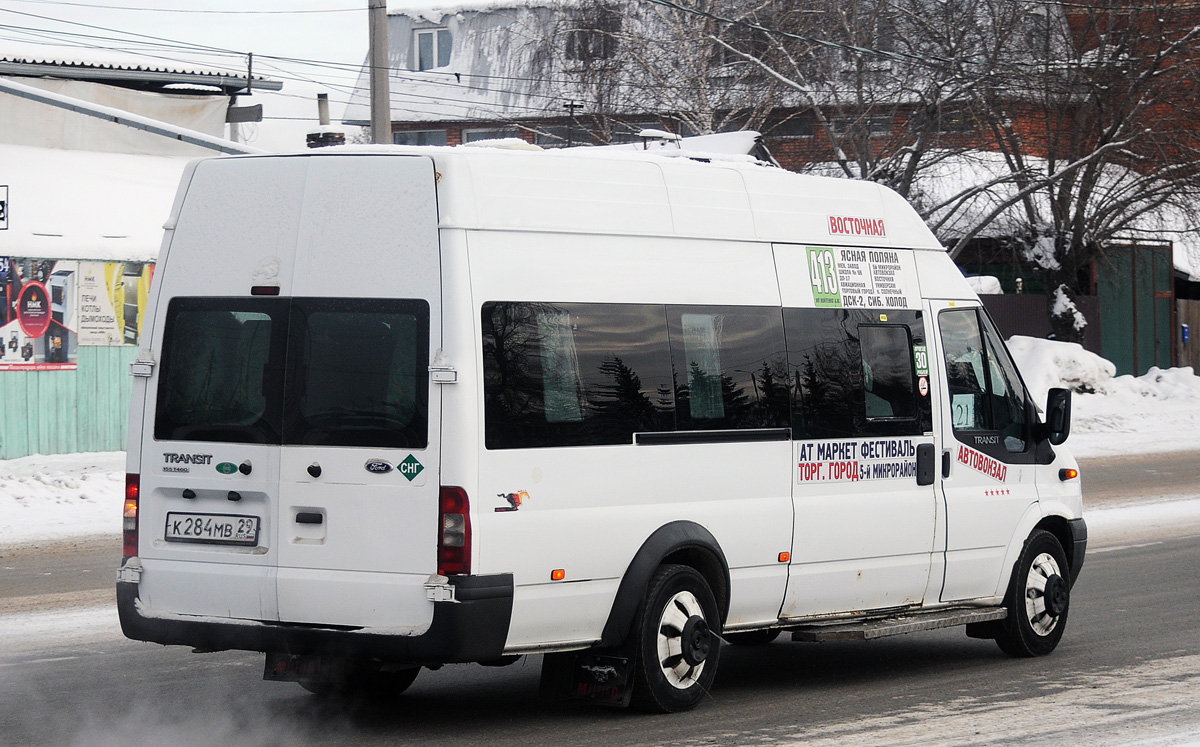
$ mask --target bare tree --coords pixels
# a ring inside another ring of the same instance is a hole
[[[769,113],[780,106],[786,85],[735,50],[748,50],[767,62],[775,57],[768,34],[756,28],[761,23],[788,25],[798,11],[777,0],[684,0],[685,4],[608,0],[584,0],[564,7],[546,42],[554,55],[558,77],[566,82],[565,90],[581,104],[581,117],[586,120],[597,141],[606,142],[637,129],[631,125],[656,120],[686,134],[707,134],[723,131],[761,128]]]
[[[1190,216],[1200,181],[1200,103],[1194,95],[1197,69],[1194,50],[1200,30],[1200,13],[1189,5],[1163,0],[1133,4],[1120,0],[1056,4],[1002,0],[850,0],[817,7],[818,29],[792,34],[775,28],[770,38],[780,54],[769,62],[744,49],[739,52],[808,100],[830,144],[832,161],[842,175],[884,182],[910,199],[956,256],[978,236],[1004,232],[1041,279],[1061,312],[1051,319],[1057,338],[1079,341],[1084,331],[1070,298],[1087,289],[1090,263],[1102,258],[1105,244],[1148,228],[1150,219],[1171,207],[1177,216]],[[976,171],[953,190],[934,183],[948,160]]]
[[[581,115],[598,141],[608,142],[631,124],[655,117],[699,134],[738,128],[761,129],[787,114],[813,117],[812,169],[881,182],[906,195],[956,257],[980,236],[1006,237],[1067,312],[1053,321],[1061,340],[1083,337],[1069,300],[1088,286],[1085,269],[1102,256],[1105,244],[1145,228],[1149,217],[1169,206],[1186,216],[1200,183],[1200,97],[1194,96],[1200,11],[1173,0],[1100,0],[1058,4],[1041,0],[679,0],[584,0],[556,12],[556,25],[545,36],[550,77],[582,106]]]
[[[1070,297],[1086,289],[1089,264],[1103,258],[1105,245],[1148,226],[1151,217],[1170,207],[1180,216],[1190,215],[1200,182],[1200,103],[1192,93],[1197,82],[1196,42],[1200,31],[1200,15],[1192,7],[1167,0],[1150,0],[1133,4],[1116,0],[1100,0],[1085,4],[1071,4],[1032,27],[1046,53],[1033,61],[1013,61],[1001,71],[1000,84],[981,89],[993,146],[1002,155],[1016,187],[1009,200],[1019,212],[1025,229],[1014,237],[1026,259],[1043,278],[1043,284],[1066,312],[1051,318],[1058,338],[1080,340],[1083,332],[1071,310]],[[952,246],[952,255],[958,255],[972,235],[967,231]]]

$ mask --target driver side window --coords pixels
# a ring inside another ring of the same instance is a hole
[[[939,319],[943,351],[945,358],[952,424],[956,437],[963,442],[999,457],[1026,451],[1029,441],[1025,393],[1016,369],[1008,355],[994,326],[975,309],[953,309],[941,312]]]

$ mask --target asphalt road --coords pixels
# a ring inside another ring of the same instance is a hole
[[[0,640],[0,744],[144,745],[406,744],[487,742],[491,744],[1009,744],[1169,744],[1200,741],[1200,583],[1200,524],[1175,528],[1168,539],[1140,536],[1136,542],[1094,536],[1087,563],[1075,590],[1066,636],[1054,655],[1034,660],[1010,660],[990,642],[967,639],[959,628],[861,643],[807,644],[780,640],[763,648],[727,648],[711,699],[693,713],[657,716],[541,701],[537,696],[539,661],[532,656],[502,670],[462,664],[422,673],[407,694],[389,704],[327,702],[308,695],[293,684],[263,682],[261,656],[231,652],[201,655],[122,639],[112,618],[98,620],[94,605],[110,597],[119,544],[107,538],[0,551],[0,631],[7,612],[30,625]],[[1087,462],[1082,467],[1088,501],[1100,505],[1200,492],[1199,453]]]

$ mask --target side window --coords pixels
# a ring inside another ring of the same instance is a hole
[[[915,403],[912,347],[907,327],[885,326],[859,325],[865,401],[865,416],[868,421],[892,419],[914,419],[916,410]]]
[[[286,345],[286,301],[269,299],[177,298],[170,301],[165,327],[155,426],[155,439],[279,444],[282,398],[282,359]]]
[[[700,307],[668,306],[667,317],[670,334],[677,424],[678,430],[705,430],[786,427],[788,419],[788,398],[785,348],[780,310],[776,307]]]
[[[917,374],[927,375],[915,370],[914,357],[918,349],[924,351],[924,335],[920,312],[905,310],[870,312],[839,309],[785,309],[784,316],[791,387],[794,393],[791,422],[794,439],[832,439],[871,436],[920,435],[933,429],[927,384],[923,395],[916,391]]]
[[[1005,449],[1011,453],[1024,452],[1028,443],[1026,421],[1027,413],[1025,392],[1016,368],[1003,344],[1002,339],[990,320],[984,317],[984,325],[988,354],[990,382],[990,394],[993,404],[993,427],[1001,432]]]
[[[856,401],[861,379],[859,354],[853,341],[857,334],[854,313],[843,309],[785,309],[784,315],[787,338],[787,353],[795,396],[792,415],[793,439],[830,439],[851,437],[856,433],[855,422]]]
[[[631,443],[635,432],[669,430],[674,427],[670,364],[663,307],[655,305],[617,305],[491,302],[483,304],[482,315],[486,447],[492,449],[615,444]]]
[[[952,427],[959,440],[995,455],[1025,452],[1028,443],[1024,390],[1016,370],[1003,347],[998,334],[990,324],[981,324],[981,317],[975,309],[944,310],[938,317],[946,366]]]

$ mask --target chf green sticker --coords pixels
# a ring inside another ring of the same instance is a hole
[[[807,247],[809,269],[814,301],[814,305],[818,307],[840,307],[842,303],[837,266],[833,249],[824,247]]]
[[[396,467],[399,472],[410,482],[416,478],[425,467],[411,454],[402,461]]]
[[[222,474],[226,474],[227,475],[232,474],[238,471],[237,465],[229,462],[222,462],[216,465],[216,470]]]

